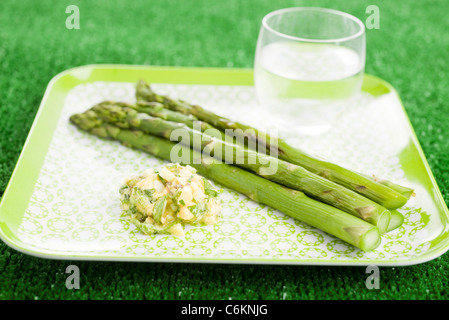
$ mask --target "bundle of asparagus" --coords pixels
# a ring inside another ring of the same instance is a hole
[[[399,185],[387,180],[383,180],[357,173],[332,163],[315,158],[307,154],[301,150],[290,145],[282,139],[272,137],[262,132],[255,128],[229,119],[218,115],[199,106],[190,104],[184,101],[175,99],[155,93],[145,81],[141,80],[137,83],[136,90],[136,97],[138,101],[158,102],[167,108],[188,115],[192,115],[196,118],[209,124],[216,128],[223,130],[230,129],[236,134],[241,134],[240,141],[251,140],[255,140],[259,143],[265,145],[267,149],[274,151],[282,159],[288,162],[299,165],[312,172],[344,186],[347,188],[359,193],[389,209],[395,209],[403,206],[408,200],[413,193],[412,189]]]
[[[182,123],[168,121],[139,112],[130,107],[124,107],[124,104],[118,105],[109,102],[98,104],[92,108],[99,118],[107,122],[115,124],[124,128],[137,128],[146,133],[156,135],[168,139],[174,139],[178,142],[185,143],[187,147],[196,148],[204,154],[213,156],[220,160],[229,162],[255,173],[265,178],[303,192],[311,197],[315,198],[369,222],[378,227],[381,234],[386,232],[390,219],[390,212],[385,208],[365,197],[318,175],[312,173],[301,167],[262,153],[251,150],[235,144],[231,144],[200,131],[194,130]],[[180,135],[173,134],[177,131]],[[187,134],[188,138],[184,139]]]
[[[134,129],[123,129],[118,126],[102,121],[94,111],[89,110],[84,113],[72,115],[69,120],[81,129],[100,137],[114,139],[120,141],[127,146],[142,150],[160,158],[170,161],[171,150],[176,146],[180,146],[183,158],[181,164],[188,164],[197,169],[198,173],[220,184],[243,194],[255,201],[272,207],[283,212],[288,215],[320,229],[345,241],[365,251],[370,251],[374,249],[380,244],[381,236],[377,227],[363,220],[346,213],[334,207],[308,197],[302,192],[288,188],[234,166],[226,164],[214,158],[205,157],[199,152],[185,146],[181,146],[162,138],[147,134],[140,130]]]
[[[379,182],[331,163],[313,158],[280,140],[276,152],[280,159],[257,151],[242,139],[231,144],[222,130],[237,128],[244,138],[263,143],[266,149],[272,151],[273,145],[269,137],[253,128],[232,121],[214,114],[198,106],[193,106],[182,101],[155,94],[145,82],[141,81],[137,84],[136,96],[139,101],[135,104],[107,101],[99,104],[82,114],[73,115],[69,120],[80,128],[100,137],[119,140],[127,146],[137,148],[172,162],[173,150],[181,153],[180,163],[189,164],[197,169],[199,173],[227,187],[242,193],[256,201],[270,206],[348,242],[366,251],[372,250],[379,245],[381,235],[402,225],[403,217],[396,209],[405,204],[414,190],[386,181]],[[250,135],[242,129],[251,129],[256,135]],[[176,144],[167,140],[174,138],[182,144]],[[214,129],[219,134],[209,135],[210,129]],[[271,167],[277,168],[275,174],[268,172]],[[231,158],[233,165],[225,164]],[[186,134],[189,139],[182,139]],[[201,127],[195,127],[199,122]],[[177,132],[178,136],[172,134]]]

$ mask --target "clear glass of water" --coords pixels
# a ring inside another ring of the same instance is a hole
[[[278,10],[270,13],[263,18],[257,45],[254,70],[255,87],[257,99],[273,117],[273,122],[279,129],[302,134],[320,134],[329,130],[338,117],[355,100],[361,89],[365,65],[365,28],[363,23],[352,15],[331,9],[307,7],[298,7]]]

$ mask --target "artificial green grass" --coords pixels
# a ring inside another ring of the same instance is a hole
[[[66,69],[81,65],[96,63],[144,64],[157,65],[213,67],[252,67],[260,20],[266,13],[279,8],[295,6],[322,6],[349,12],[364,20],[368,16],[365,12],[367,5],[378,5],[381,15],[380,30],[367,30],[367,72],[387,80],[398,90],[445,200],[449,203],[449,102],[447,53],[449,49],[449,21],[446,17],[449,5],[445,0],[423,2],[366,0],[334,1],[208,0],[92,1],[55,0],[25,1],[1,0],[0,6],[0,196],[4,192],[30,128],[47,84],[54,75]],[[368,290],[365,286],[365,267],[275,266],[145,263],[126,263],[51,261],[24,255],[0,242],[0,299],[277,299],[449,299],[449,253],[427,263],[409,267],[381,268],[380,290]],[[81,27],[78,31],[65,29],[66,6],[77,3],[81,16]],[[72,263],[80,267],[80,290],[67,290],[65,268]]]

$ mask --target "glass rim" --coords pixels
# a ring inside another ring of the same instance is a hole
[[[361,20],[354,16],[345,12],[333,9],[324,8],[318,7],[290,7],[276,10],[266,14],[262,20],[262,26],[271,32],[285,38],[292,40],[307,42],[326,43],[343,42],[357,38],[364,34],[365,30],[365,26]],[[268,23],[268,19],[279,14],[287,12],[292,12],[295,11],[311,11],[322,12],[336,15],[344,17],[353,21],[361,28],[357,32],[349,36],[340,38],[326,39],[310,39],[293,36],[283,33],[272,28]]]

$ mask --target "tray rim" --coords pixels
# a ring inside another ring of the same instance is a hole
[[[32,142],[36,137],[39,124],[43,121],[43,112],[50,108],[52,96],[59,87],[63,88],[63,95],[59,91],[60,98],[66,96],[68,91],[77,85],[99,81],[116,82],[134,82],[152,72],[157,73],[162,77],[156,83],[182,83],[218,85],[253,85],[253,68],[230,68],[186,67],[142,65],[114,64],[88,64],[64,70],[53,77],[48,84],[29,132],[0,202],[0,239],[10,247],[22,253],[44,259],[125,262],[138,262],[221,263],[246,264],[299,265],[341,266],[366,266],[370,265],[389,266],[406,266],[424,263],[439,257],[449,250],[448,223],[443,233],[446,235],[430,253],[426,252],[420,256],[415,256],[408,260],[380,260],[376,259],[344,260],[296,259],[276,261],[272,259],[254,258],[237,259],[229,258],[177,257],[172,258],[162,257],[142,257],[103,255],[99,256],[86,254],[78,255],[72,255],[68,253],[58,253],[41,251],[14,238],[14,233],[9,228],[7,218],[12,218],[6,213],[5,203],[9,204],[11,198],[25,197],[14,190],[21,181],[17,176],[34,169],[35,178],[30,185],[31,190],[24,201],[27,207],[31,196],[47,151],[41,151],[41,162],[38,168],[29,168],[27,162]],[[418,152],[427,174],[436,192],[445,214],[446,222],[449,221],[449,211],[438,185],[432,172],[398,92],[390,83],[378,77],[364,73],[364,89],[366,84],[371,85],[376,84],[371,93],[378,95],[393,93],[398,101],[407,124],[410,137]],[[166,72],[171,73],[175,72],[184,75],[193,75],[188,81],[168,81],[163,77]],[[54,128],[63,107],[63,102],[58,111],[58,115],[52,114]],[[116,76],[125,76],[119,80],[104,79],[109,74]],[[50,139],[46,142],[48,148],[54,130],[47,128],[45,133],[50,134]],[[239,84],[234,84],[236,76],[240,77]],[[26,206],[20,216],[21,220],[26,210]],[[101,74],[93,74],[96,70]]]

